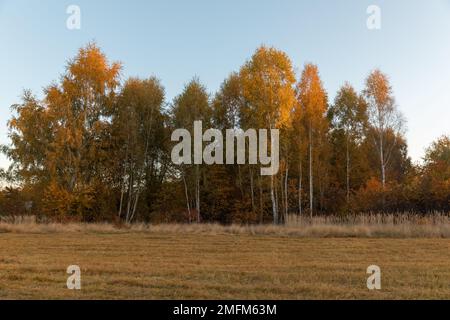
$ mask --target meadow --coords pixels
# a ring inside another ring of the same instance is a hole
[[[374,216],[363,224],[361,219],[338,225],[337,219],[321,218],[303,225],[301,221],[292,221],[286,226],[148,225],[143,224],[119,228],[108,224],[39,224],[32,222],[0,222],[0,299],[450,299],[450,225],[443,220],[433,225],[432,220],[408,222]],[[368,290],[366,268],[373,264],[380,266],[382,277],[382,290]],[[80,265],[82,290],[68,290],[66,286],[67,275],[66,270],[69,265]]]

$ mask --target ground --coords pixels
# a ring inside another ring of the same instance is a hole
[[[192,234],[156,232],[148,233],[133,232],[113,233],[85,232],[77,233],[56,233],[42,234],[0,233],[0,299],[217,299],[432,299],[450,299],[450,239],[324,238],[304,238],[276,235],[224,234]],[[367,277],[366,270],[372,263],[381,267],[382,290],[368,291],[366,284]],[[82,290],[68,290],[66,286],[67,275],[66,270],[69,265],[80,265]]]

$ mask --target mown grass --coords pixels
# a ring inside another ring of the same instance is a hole
[[[450,239],[441,237],[419,238],[309,238],[279,231],[251,232],[247,229],[222,229],[218,226],[185,228],[182,232],[181,226],[135,227],[127,229],[116,229],[107,225],[100,226],[55,226],[52,232],[43,232],[42,226],[35,226],[35,230],[4,230],[0,235],[0,299],[280,299],[450,299]],[[378,291],[369,291],[366,286],[366,268],[373,264],[380,266],[382,273],[382,289]],[[76,264],[82,268],[82,288],[79,292],[66,289],[67,266]]]

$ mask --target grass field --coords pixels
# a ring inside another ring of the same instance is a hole
[[[0,299],[242,299],[419,299],[423,298],[450,299],[450,238],[392,238],[304,237],[273,232],[223,232],[218,228],[205,232],[169,232],[163,228],[157,228],[153,231],[117,230],[106,228],[83,228],[69,231],[59,230],[53,232],[31,229],[25,232],[0,228]],[[380,266],[382,274],[382,289],[378,291],[369,291],[366,286],[366,268],[373,264]],[[80,265],[82,289],[75,291],[66,289],[66,270],[69,265]]]

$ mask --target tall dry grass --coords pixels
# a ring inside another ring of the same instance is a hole
[[[284,225],[235,225],[203,224],[162,224],[156,225],[139,223],[121,226],[105,223],[88,224],[84,223],[69,223],[65,224],[53,223],[38,223],[34,217],[16,217],[0,218],[0,233],[36,233],[40,234],[51,233],[171,233],[206,234],[210,235],[219,234],[231,234],[270,235],[296,237],[348,237],[381,238],[385,237],[392,238],[450,238],[450,214],[437,213],[424,216],[416,214],[405,213],[396,215],[386,214],[365,214],[349,216],[318,216],[311,219],[294,215],[288,216]]]

